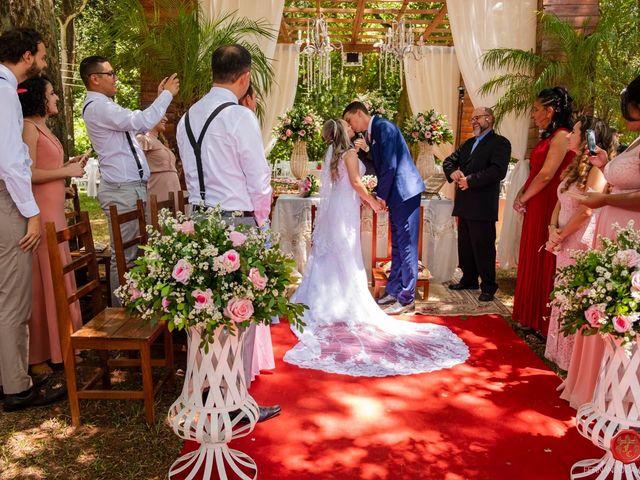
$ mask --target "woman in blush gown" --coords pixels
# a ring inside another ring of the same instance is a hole
[[[19,96],[24,116],[23,140],[28,147],[32,163],[32,174],[33,194],[40,211],[41,232],[44,234],[46,222],[54,222],[57,230],[67,226],[65,215],[65,177],[83,177],[87,156],[75,157],[65,164],[63,147],[60,142],[47,126],[46,121],[49,117],[58,113],[57,103],[58,98],[49,80],[45,77],[37,77],[26,81],[18,86],[22,91]],[[29,360],[32,374],[51,373],[51,368],[47,362],[59,364],[63,362],[58,331],[55,297],[51,275],[47,243],[44,237],[34,252],[32,266],[32,312],[29,324]],[[73,330],[78,329],[82,325],[79,304],[76,302],[70,305]],[[63,262],[68,263],[71,259],[68,244],[60,244],[60,250]],[[70,274],[65,277],[67,291],[75,290],[75,278]]]
[[[615,238],[616,234],[615,225],[626,226],[631,219],[636,229],[640,229],[640,137],[637,137],[624,152],[609,161],[607,152],[598,148],[596,157],[589,157],[593,164],[602,168],[605,177],[611,188],[610,193],[587,193],[586,198],[582,203],[590,208],[600,208],[596,229],[595,247],[598,248],[597,236]],[[576,409],[592,400],[604,351],[604,344],[601,335],[577,336],[561,398],[569,401],[572,407]],[[622,113],[628,131],[640,132],[640,77],[636,77],[622,93]]]
[[[540,332],[546,336],[548,328],[550,312],[548,305],[555,274],[555,256],[544,249],[548,236],[548,226],[557,201],[557,189],[560,182],[560,174],[573,160],[575,153],[568,150],[567,133],[572,129],[572,100],[567,91],[561,87],[541,91],[534,103],[532,115],[535,124],[542,130],[541,139],[532,151],[530,158],[530,175],[514,203],[513,209],[524,213],[512,319],[523,326]]]
[[[374,377],[420,373],[451,367],[465,361],[469,355],[467,346],[446,327],[430,324],[418,324],[387,316],[376,303],[369,291],[360,244],[360,206],[363,201],[377,211],[381,209],[379,201],[367,192],[360,179],[365,170],[349,140],[354,134],[344,120],[330,120],[323,126],[323,138],[329,146],[323,168],[320,205],[313,234],[312,250],[300,285],[292,298],[296,302],[306,304],[309,308],[304,315],[305,327],[302,333],[295,331],[299,341],[284,357],[284,361],[301,367],[348,375]]]
[[[596,216],[591,209],[580,204],[575,195],[589,191],[602,192],[606,186],[606,181],[600,169],[591,165],[588,155],[584,154],[585,136],[587,130],[594,130],[597,144],[608,152],[614,148],[613,132],[602,120],[589,116],[583,116],[574,125],[572,132],[567,136],[569,150],[576,152],[577,156],[571,164],[562,174],[562,181],[558,188],[558,201],[552,215],[549,227],[549,238],[546,249],[556,255],[556,268],[559,269],[575,263],[570,254],[574,250],[586,250],[592,247]],[[554,306],[551,311],[550,321],[546,345],[545,357],[556,363],[559,368],[567,371],[576,335],[565,336],[561,331],[561,310]]]

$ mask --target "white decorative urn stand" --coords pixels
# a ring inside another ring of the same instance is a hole
[[[244,453],[229,448],[228,444],[231,440],[248,435],[254,428],[259,416],[258,405],[247,391],[243,365],[243,331],[230,336],[223,326],[216,330],[213,342],[209,344],[207,352],[200,348],[201,336],[199,327],[190,327],[188,331],[188,350],[187,369],[182,393],[169,409],[168,419],[175,433],[182,439],[200,443],[199,448],[178,458],[170,468],[169,478],[183,478],[190,480],[197,478],[226,480],[230,478],[253,480],[257,478],[257,467],[253,459]],[[239,421],[246,415],[249,421],[244,424]]]
[[[429,177],[433,176],[436,172],[435,158],[433,152],[433,145],[432,145],[425,141],[421,141],[418,143],[419,147],[419,152],[418,156],[416,160],[416,165],[419,172],[422,178],[426,181]]]
[[[578,409],[576,420],[578,431],[595,445],[604,450],[605,454],[602,458],[583,460],[574,464],[571,471],[571,480],[587,478],[598,480],[612,479],[617,480],[624,480],[640,479],[640,471],[634,462],[640,458],[640,438],[636,431],[640,426],[640,351],[636,342],[628,352],[620,346],[620,341],[607,334],[604,338],[605,344],[605,353],[600,369],[598,381],[592,402],[583,405]]]
[[[309,161],[307,151],[307,145],[305,141],[301,140],[295,140],[293,146],[290,162],[290,170],[294,177],[300,180],[306,177],[309,172]]]

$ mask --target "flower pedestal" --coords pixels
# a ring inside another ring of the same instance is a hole
[[[293,176],[299,180],[305,178],[309,171],[309,161],[307,151],[307,145],[305,141],[301,140],[296,140],[294,143],[290,161],[290,169]]]
[[[615,435],[622,430],[635,429],[640,428],[640,380],[638,374],[640,366],[640,351],[636,342],[628,353],[620,346],[620,342],[608,334],[604,337],[605,345],[605,353],[600,369],[598,381],[592,402],[581,406],[577,411],[576,422],[578,431],[595,445],[604,450],[605,454],[602,458],[583,460],[573,464],[571,471],[571,479],[593,478],[597,480],[607,479],[612,472],[614,480],[627,479],[640,479],[640,471],[633,461],[640,455],[640,446],[638,441],[631,443],[626,439]],[[621,456],[629,459],[626,463],[620,460]]]
[[[242,355],[244,331],[231,335],[222,327],[218,328],[207,352],[200,348],[201,334],[199,327],[190,327],[188,331],[188,350],[187,369],[182,393],[170,408],[168,418],[173,430],[180,438],[199,443],[199,448],[180,457],[170,466],[169,479],[179,476],[188,480],[195,478],[207,478],[252,480],[257,478],[257,467],[253,459],[244,453],[229,448],[228,444],[231,440],[248,435],[254,428],[259,416],[258,405],[248,393],[244,376],[243,359]],[[249,423],[240,423],[241,418],[246,415]]]
[[[430,177],[436,173],[435,158],[433,152],[433,146],[423,140],[417,144],[419,144],[419,153],[416,162],[417,169],[421,176],[425,181]]]

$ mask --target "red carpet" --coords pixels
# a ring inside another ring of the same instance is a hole
[[[300,369],[280,361],[296,340],[286,323],[272,327],[276,367],[274,374],[262,374],[251,387],[251,393],[261,405],[282,404],[283,414],[258,426],[248,437],[232,442],[231,447],[249,454],[258,463],[258,479],[307,479],[311,480],[438,479],[454,480],[469,479],[567,479],[572,464],[580,459],[601,457],[602,452],[577,433],[574,424],[574,412],[555,390],[560,381],[500,317],[492,315],[465,319],[415,316],[412,320],[447,325],[468,344],[471,354],[467,362],[452,369],[419,375],[381,378],[357,378]],[[195,444],[186,444],[185,451],[195,449]]]

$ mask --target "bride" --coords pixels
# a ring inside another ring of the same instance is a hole
[[[348,124],[342,120],[329,120],[323,126],[322,137],[329,146],[324,163],[320,194],[321,200],[314,229],[312,250],[301,283],[291,300],[309,306],[304,315],[306,326],[303,333],[293,330],[300,341],[283,356],[286,362],[302,367],[355,376],[370,376],[374,377],[420,373],[451,367],[465,361],[469,355],[467,345],[446,327],[430,324],[422,324],[404,321],[386,315],[375,302],[369,291],[360,245],[360,203],[365,202],[377,211],[381,209],[381,203],[367,191],[360,179],[365,169],[349,141],[353,134]]]

